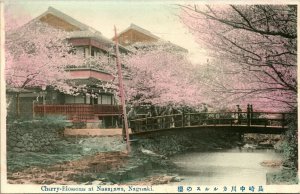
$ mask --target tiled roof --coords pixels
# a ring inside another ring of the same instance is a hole
[[[78,79],[72,79],[67,81],[73,85],[82,86],[86,86],[86,88],[88,92],[92,90],[92,89],[102,93],[110,93],[114,91],[114,88],[112,87],[104,87],[104,86],[107,82],[96,79],[91,77],[92,78]]]
[[[113,47],[114,43],[111,39],[104,37],[101,32],[87,25],[82,23],[75,19],[52,7],[49,7],[48,10],[36,18],[35,20],[39,20],[40,19],[48,14],[51,14],[75,26],[79,28],[80,30],[70,32],[71,38],[77,38],[75,37],[86,38],[93,38],[98,40],[98,41],[110,46]],[[120,50],[124,51],[125,52],[130,52],[129,50],[121,45],[120,46]]]
[[[119,36],[124,33],[130,30],[135,30],[144,34],[157,40],[157,41],[164,42],[178,48],[180,50],[186,52],[188,52],[188,50],[182,47],[168,41],[166,41],[157,36],[153,34],[149,31],[135,24],[131,23],[131,25],[127,28],[119,33]],[[115,37],[111,38],[114,39],[114,38]],[[147,44],[149,44],[148,42]]]
[[[158,40],[162,39],[157,36],[153,34],[149,31],[138,26],[132,23],[131,24],[127,29],[122,32],[124,32],[130,29],[133,29],[142,33],[151,37]],[[122,33],[121,31],[120,35]]]
[[[84,24],[73,18],[54,8],[50,6],[49,8],[48,6],[48,10],[36,18],[38,20],[43,17],[47,15],[47,14],[51,14],[71,24],[79,28],[81,29],[79,30],[87,30],[93,33],[97,33],[96,32],[101,34],[102,33],[93,28],[89,26]]]
[[[106,46],[110,46],[114,45],[113,41],[109,40],[111,39],[105,38],[105,37],[100,34],[102,33],[93,33],[87,30],[83,30],[85,31],[74,31],[70,32],[70,38],[91,38],[95,39],[100,42],[105,44]]]
[[[100,80],[92,77],[88,78],[82,79],[72,79],[68,81],[74,83],[77,85],[81,85],[94,86],[102,84],[105,84],[106,82]]]
[[[18,88],[7,86],[6,87],[6,92],[9,93],[31,93],[34,91],[32,89]]]

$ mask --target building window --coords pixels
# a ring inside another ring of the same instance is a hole
[[[84,47],[76,47],[76,54],[79,55],[84,56]]]
[[[98,98],[93,98],[94,102],[94,104],[98,104]]]
[[[86,95],[85,100],[85,104],[90,104],[90,95]]]
[[[66,96],[65,97],[65,103],[68,104],[73,104],[74,102],[74,96],[68,95]]]
[[[77,104],[84,104],[84,96],[78,95],[79,96],[74,96],[74,103]]]
[[[65,97],[65,103],[68,104],[84,104],[84,96],[80,95],[77,96],[67,95]]]
[[[89,55],[89,49],[90,48],[86,47],[84,49],[84,57],[88,57]]]
[[[91,51],[91,56],[96,56],[96,51],[93,47]]]
[[[98,57],[100,56],[100,50],[98,48],[94,47],[92,47],[91,54],[91,56]]]
[[[110,104],[111,106],[112,102],[112,96],[111,95],[107,95],[103,94],[105,95],[101,95],[102,99],[102,104]]]

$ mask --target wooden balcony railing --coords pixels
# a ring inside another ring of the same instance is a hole
[[[93,107],[94,114],[100,114],[104,115],[106,114],[110,115],[117,114],[122,114],[122,107],[117,105],[118,106],[114,105],[92,105]]]
[[[34,108],[34,114],[39,116],[46,115],[61,115],[66,116],[68,120],[87,120],[94,119],[95,115],[118,115],[122,114],[122,110],[121,106],[117,105],[92,105],[80,104],[58,105],[47,105],[35,104],[33,110]]]

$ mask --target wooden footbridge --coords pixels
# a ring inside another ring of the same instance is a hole
[[[173,130],[177,132],[189,130],[194,130],[211,129],[223,131],[229,131],[241,133],[250,133],[273,134],[281,134],[285,132],[287,128],[287,118],[291,115],[297,113],[281,112],[205,112],[203,113],[188,113],[176,114],[152,117],[148,117],[131,120],[129,122],[132,133],[133,136],[137,136],[156,133],[160,133]]]

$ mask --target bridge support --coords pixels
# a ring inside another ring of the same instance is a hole
[[[219,130],[206,129],[200,130],[187,129],[189,128],[182,129],[182,128],[167,131],[154,133],[148,133],[143,135],[139,134],[131,134],[131,139],[135,140],[135,142],[131,144],[133,148],[132,149],[137,151],[143,149],[147,149],[159,154],[166,155],[171,155],[189,150],[205,151],[209,150],[213,150],[222,148],[227,149],[240,146],[242,143],[243,133],[224,131],[221,134]]]

